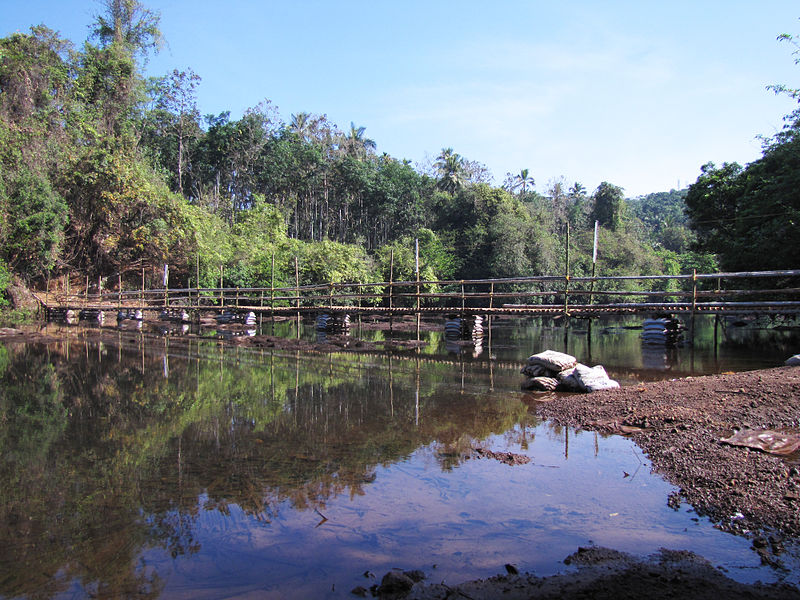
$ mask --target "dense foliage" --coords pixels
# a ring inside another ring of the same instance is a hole
[[[766,145],[764,158],[748,167],[708,165],[688,193],[679,190],[627,200],[621,188],[605,181],[591,194],[578,181],[570,186],[561,178],[551,179],[544,194],[537,193],[528,168],[507,177],[503,185],[495,188],[485,167],[446,147],[427,169],[376,151],[376,143],[354,122],[343,132],[323,116],[299,112],[285,122],[269,102],[258,104],[237,120],[228,113],[201,116],[195,99],[200,77],[189,68],[146,80],[142,60],[161,43],[157,16],[135,0],[105,0],[91,37],[79,50],[43,25],[0,39],[0,274],[13,273],[37,286],[50,279],[65,287],[67,275],[115,286],[120,273],[125,286],[138,285],[144,272],[151,283],[169,262],[172,285],[215,285],[277,285],[293,283],[296,259],[303,283],[386,280],[395,256],[395,279],[412,278],[414,239],[420,239],[422,279],[470,278],[564,273],[569,228],[571,274],[590,274],[594,223],[601,225],[598,275],[675,273],[714,265],[713,257],[697,251],[719,253],[727,267],[786,267],[798,239],[797,124]],[[746,253],[740,250],[759,240],[769,240],[768,252]],[[685,197],[691,222],[683,212]]]
[[[771,138],[764,140],[762,157],[745,167],[735,163],[725,163],[719,168],[713,163],[704,164],[700,177],[688,190],[686,205],[692,228],[697,234],[697,249],[718,254],[721,266],[730,270],[792,269],[798,267],[797,250],[800,245],[800,107],[786,117],[784,130]],[[796,64],[800,64],[800,39],[783,33],[777,38],[792,45]],[[778,94],[784,94],[800,102],[800,90],[783,85],[768,86]]]

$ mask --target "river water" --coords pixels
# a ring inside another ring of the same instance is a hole
[[[569,352],[588,364],[602,364],[622,383],[777,365],[797,351],[797,332],[758,322],[741,327],[699,319],[692,344],[671,349],[643,347],[633,320],[574,322],[567,328],[548,320],[495,320],[479,342],[447,340],[442,329],[420,333],[427,345],[419,351],[320,354],[232,346],[208,337],[163,336],[143,331],[48,326],[45,331],[59,342],[0,345],[0,549],[0,593],[1,597],[350,598],[354,586],[371,587],[389,568],[421,569],[430,581],[452,583],[502,572],[506,562],[542,576],[568,570],[562,560],[580,546],[597,544],[645,556],[663,547],[696,551],[741,581],[797,581],[797,575],[762,567],[748,540],[721,532],[686,506],[674,511],[665,502],[673,486],[651,473],[648,460],[628,439],[560,428],[537,418],[537,404],[546,397],[520,392],[520,368],[530,353],[549,348]],[[312,324],[263,324],[270,332],[316,340],[321,335]],[[477,447],[529,456],[528,463],[512,466],[474,454]],[[360,336],[373,342],[417,337],[415,333],[367,329]]]

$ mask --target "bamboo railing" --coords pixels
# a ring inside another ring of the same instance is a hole
[[[656,312],[683,313],[771,313],[800,314],[800,270],[791,270],[670,275],[606,276],[591,277],[547,276],[435,281],[422,280],[371,282],[339,282],[299,285],[299,271],[296,267],[294,285],[276,287],[273,280],[269,287],[219,287],[145,288],[144,281],[135,289],[123,289],[122,277],[118,278],[116,290],[89,292],[89,288],[77,290],[46,291],[37,295],[44,308],[82,310],[140,309],[149,311],[179,309],[201,311],[244,310],[275,315],[322,311],[362,313],[417,314],[429,312],[479,314],[552,314],[570,316]]]

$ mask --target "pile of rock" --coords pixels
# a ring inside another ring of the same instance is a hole
[[[528,378],[522,385],[523,390],[544,391],[589,392],[620,387],[619,383],[609,378],[603,366],[599,365],[591,367],[578,363],[575,357],[551,350],[547,350],[530,356],[526,365],[521,369],[521,373]]]

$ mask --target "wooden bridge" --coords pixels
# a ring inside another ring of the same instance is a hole
[[[665,313],[669,314],[800,315],[800,270],[776,271],[711,273],[705,274],[588,277],[542,276],[488,279],[436,281],[398,281],[363,283],[332,283],[300,286],[298,277],[292,287],[144,288],[124,290],[120,277],[117,289],[89,293],[88,285],[81,293],[46,291],[36,294],[49,320],[69,313],[98,314],[109,311],[141,312],[144,319],[198,320],[202,313],[221,314],[224,310],[233,315],[252,312],[263,317],[322,312],[395,316],[432,314],[596,317],[606,315]]]

